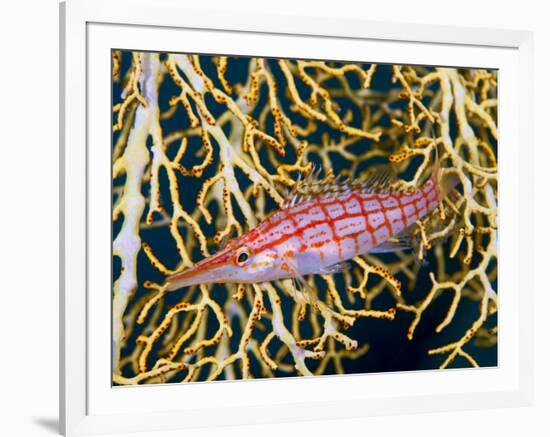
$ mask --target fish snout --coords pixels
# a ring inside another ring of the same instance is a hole
[[[170,291],[189,286],[199,284],[208,284],[218,282],[225,282],[229,273],[233,267],[230,257],[220,254],[201,260],[193,266],[187,269],[168,277],[166,281],[166,290]]]

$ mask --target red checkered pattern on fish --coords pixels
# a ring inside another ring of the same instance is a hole
[[[326,245],[333,243],[337,245],[338,255],[343,260],[359,254],[365,253],[402,231],[435,209],[440,199],[436,185],[431,178],[419,190],[409,194],[400,192],[383,194],[353,190],[346,193],[321,196],[278,211],[259,225],[242,243],[248,243],[255,253],[292,241],[300,241],[300,246],[295,248],[297,253],[312,249],[321,250]]]

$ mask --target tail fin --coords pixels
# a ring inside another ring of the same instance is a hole
[[[447,172],[444,174],[440,175],[438,180],[439,188],[442,198],[450,194],[460,182],[460,178],[453,172]]]
[[[460,182],[459,177],[453,172],[442,172],[440,161],[436,147],[435,152],[435,161],[432,170],[431,178],[435,183],[442,198],[446,197]]]

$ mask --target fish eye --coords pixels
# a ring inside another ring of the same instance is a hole
[[[249,260],[250,256],[250,250],[245,247],[240,249],[237,253],[236,258],[236,263],[241,266],[243,265]]]

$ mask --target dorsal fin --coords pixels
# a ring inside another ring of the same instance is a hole
[[[372,170],[363,177],[355,179],[345,178],[331,174],[322,178],[320,176],[322,168],[313,169],[306,177],[302,179],[301,175],[287,195],[282,208],[290,207],[319,196],[337,195],[353,191],[360,191],[366,193],[374,193],[383,194],[408,191],[411,191],[411,187],[404,184],[387,165]]]

